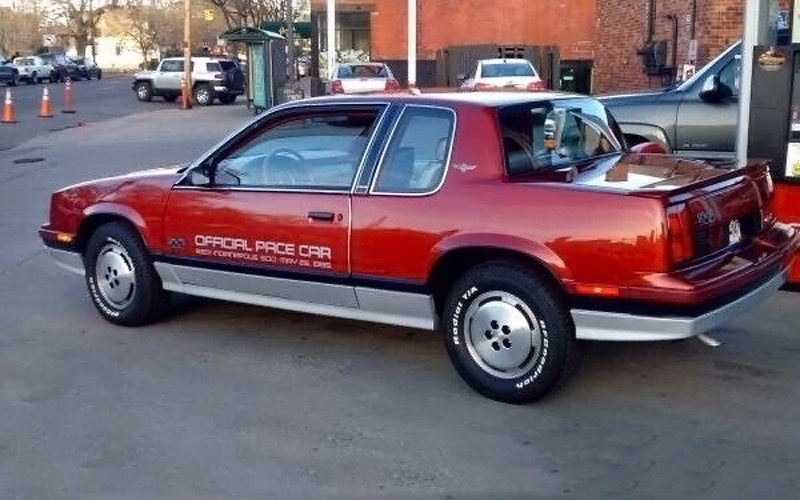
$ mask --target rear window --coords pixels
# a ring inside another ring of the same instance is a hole
[[[621,152],[623,143],[618,132],[618,127],[609,113],[599,102],[588,99],[523,104],[502,108],[498,111],[507,170],[510,175],[514,175],[563,167],[611,154]]]
[[[221,66],[219,63],[215,62],[210,62],[212,63],[206,63],[206,67],[208,72],[221,72],[222,70]]]
[[[490,63],[486,64],[482,64],[482,68],[481,77],[487,78],[498,77],[530,77],[537,76],[531,65],[524,63]]]
[[[386,66],[382,65],[352,64],[354,65],[343,65],[339,67],[337,75],[338,78],[384,78],[388,76]]]
[[[232,70],[236,68],[236,64],[232,61],[219,61],[219,65],[221,66],[223,70],[227,71]]]
[[[34,61],[33,58],[20,58],[15,60],[15,64],[19,66],[29,66],[34,65]]]

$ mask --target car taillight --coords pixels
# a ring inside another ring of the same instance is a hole
[[[529,83],[526,89],[528,91],[542,91],[546,90],[546,88],[543,81],[539,80],[540,81],[536,81]]]
[[[330,92],[331,94],[338,93],[342,93],[344,92],[343,87],[341,80],[333,80],[330,84]]]
[[[682,263],[691,259],[694,255],[694,240],[692,234],[692,225],[690,216],[690,212],[686,204],[680,204],[668,207],[667,211],[668,233],[670,247],[671,259],[674,264]]]
[[[486,83],[479,82],[474,85],[475,90],[487,90],[493,88],[493,85]]]
[[[400,90],[400,86],[396,80],[392,78],[388,78],[385,85],[385,89],[384,90],[388,92]]]

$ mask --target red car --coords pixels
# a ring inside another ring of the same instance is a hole
[[[157,319],[168,303],[169,291],[311,313],[441,331],[455,367],[468,384],[491,399],[519,403],[537,400],[566,378],[576,357],[576,339],[645,341],[686,338],[707,331],[772,295],[784,283],[790,262],[800,243],[797,231],[776,221],[767,208],[772,186],[764,164],[728,169],[662,155],[628,151],[618,126],[602,104],[590,98],[563,94],[457,93],[321,98],[283,105],[256,119],[187,167],[158,169],[70,186],[52,195],[49,221],[39,231],[44,242],[60,264],[85,276],[90,296],[101,315],[117,325],[138,325]]]

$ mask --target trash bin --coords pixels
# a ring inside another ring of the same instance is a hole
[[[234,29],[224,33],[218,38],[231,42],[244,43],[247,47],[247,96],[248,108],[253,110],[257,114],[284,101],[285,97],[284,88],[287,82],[286,59],[286,43],[284,37],[271,31],[248,27]]]

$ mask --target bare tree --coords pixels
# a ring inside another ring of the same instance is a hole
[[[44,12],[37,1],[33,0],[27,2],[13,2],[10,7],[0,7],[0,52],[10,57],[17,52],[26,52],[36,50],[42,43],[42,27],[44,23]]]
[[[282,18],[283,6],[281,5],[283,0],[203,0],[208,4],[216,8],[222,15],[228,29],[239,27],[250,26],[258,27],[262,23],[266,21],[274,21]]]

